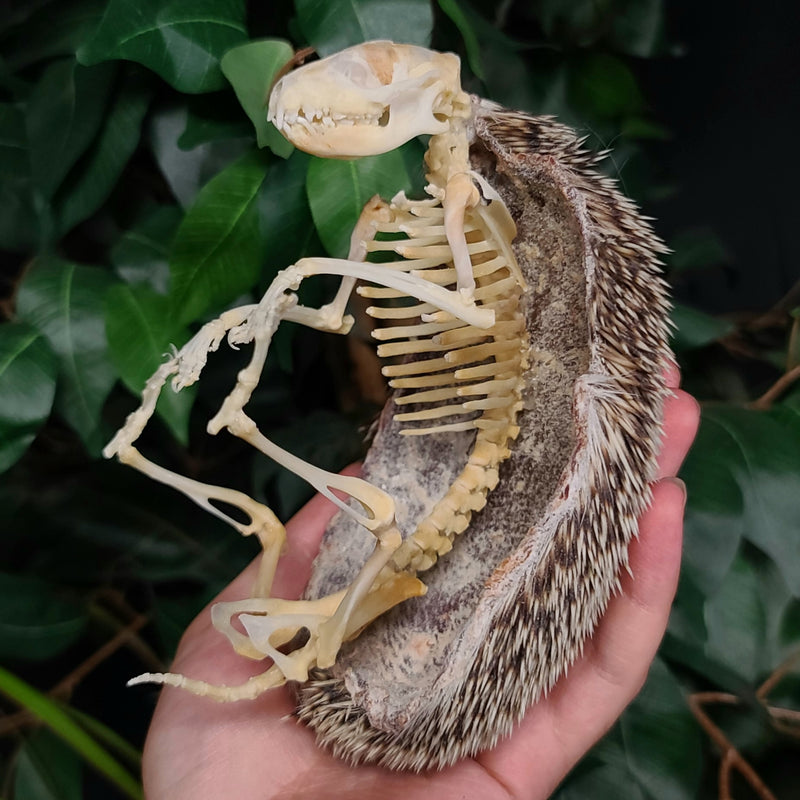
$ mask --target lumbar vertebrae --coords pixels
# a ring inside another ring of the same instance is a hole
[[[269,118],[296,146],[320,156],[355,157],[385,152],[420,134],[429,134],[426,200],[372,198],[353,232],[348,259],[305,258],[281,272],[258,304],[233,309],[207,325],[146,383],[142,404],[104,451],[181,491],[241,532],[258,536],[265,552],[251,598],[214,607],[213,623],[243,656],[274,661],[267,671],[239,687],[213,686],[175,674],[144,675],[133,682],[167,682],[219,700],[247,699],[288,681],[299,682],[298,713],[328,746],[352,761],[374,761],[402,769],[442,765],[494,743],[575,658],[607,603],[648,495],[663,394],[660,378],[666,357],[665,295],[654,254],[661,246],[630,203],[590,169],[595,158],[583,152],[573,133],[549,120],[508,112],[461,91],[458,58],[406,45],[375,41],[308,65],[280,79],[270,98]],[[394,392],[360,478],[334,475],[307,464],[267,439],[244,410],[262,371],[273,334],[283,319],[346,335],[354,321],[344,311],[358,280],[357,292],[375,302],[367,312],[381,322],[374,332]],[[269,596],[286,531],[271,511],[242,493],[189,480],[147,461],[134,446],[168,378],[179,389],[197,380],[207,357],[226,337],[232,345],[254,342],[254,355],[207,429],[214,434],[225,428],[307,480],[342,509],[325,538],[305,600],[287,601]],[[318,310],[299,306],[295,292],[304,278],[325,273],[343,277],[336,298]],[[246,526],[222,513],[211,501],[230,503],[249,516]],[[289,654],[280,649],[302,632],[306,641]],[[366,259],[378,250],[396,256],[379,264]]]

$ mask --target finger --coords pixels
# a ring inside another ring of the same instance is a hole
[[[581,658],[557,684],[548,697],[529,710],[514,735],[477,759],[493,775],[500,776],[512,797],[547,797],[574,764],[607,730],[639,690],[665,630],[679,572],[682,523],[685,490],[680,481],[668,477],[654,486],[652,507],[641,518],[639,539],[630,545],[630,564],[634,577],[624,576],[621,593],[612,599],[605,614]]]
[[[664,373],[666,386],[674,390],[679,388],[681,375],[680,374],[680,370],[677,364],[674,360],[670,359]]]
[[[665,399],[662,441],[662,446],[657,463],[657,479],[677,475],[681,465],[686,456],[697,431],[700,415],[700,406],[692,396],[681,390],[677,390]]]

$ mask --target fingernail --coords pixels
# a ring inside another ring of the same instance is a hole
[[[685,506],[687,494],[687,488],[685,482],[679,477],[670,476],[662,479],[661,482],[667,483],[668,482],[674,485],[680,489],[683,496],[683,502]]]

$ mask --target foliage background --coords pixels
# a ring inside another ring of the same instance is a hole
[[[276,270],[307,253],[342,254],[348,228],[367,196],[421,186],[421,144],[355,164],[319,161],[288,149],[263,122],[260,105],[274,73],[297,48],[310,44],[323,55],[367,38],[411,41],[461,53],[467,88],[514,107],[558,116],[589,136],[590,146],[615,150],[605,167],[658,223],[673,251],[666,267],[676,295],[674,344],[688,388],[704,403],[701,432],[682,473],[689,487],[683,576],[667,636],[642,695],[557,792],[557,798],[701,798],[717,796],[730,768],[745,760],[779,798],[795,796],[800,688],[794,664],[800,641],[800,392],[792,381],[800,363],[800,272],[791,245],[797,214],[798,165],[792,156],[798,113],[797,11],[788,5],[647,0],[489,1],[481,0],[284,0],[246,4],[244,0],[8,0],[0,5],[0,245],[3,253],[0,361],[0,656],[3,798],[138,797],[138,758],[155,695],[123,688],[129,675],[165,666],[186,623],[252,556],[255,548],[182,499],[98,455],[171,343],[179,346],[201,322],[262,292]],[[251,409],[268,436],[323,467],[337,469],[360,454],[363,429],[381,401],[382,388],[348,378],[369,349],[283,328]],[[208,440],[202,429],[241,364],[242,354],[211,359],[199,389],[165,397],[142,445],[157,461],[205,481],[235,483],[287,516],[307,497],[307,489],[228,439]],[[747,781],[734,769],[733,796],[755,796]],[[308,288],[308,302],[320,302],[327,287]]]

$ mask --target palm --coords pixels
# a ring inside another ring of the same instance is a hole
[[[379,796],[384,800],[437,796],[437,800],[476,795],[487,800],[512,797],[545,798],[589,747],[606,731],[641,687],[665,627],[679,569],[684,491],[678,482],[662,480],[655,484],[653,505],[640,522],[640,539],[631,545],[630,558],[634,580],[625,575],[622,594],[615,597],[583,656],[547,697],[530,710],[513,735],[491,750],[437,773],[417,775],[370,767],[351,768],[317,746],[312,731],[285,718],[294,710],[289,691],[282,687],[254,701],[221,705],[172,688],[162,692],[145,747],[144,780],[148,800],[236,797],[242,800],[299,797],[336,798]],[[173,667],[174,671],[214,683],[236,684],[263,670],[263,665],[238,657],[212,627],[207,609],[196,618],[181,642]],[[288,548],[275,581],[274,593],[290,598],[299,596],[307,580],[311,561],[333,505],[317,496],[288,523]],[[689,447],[697,425],[697,405],[680,390],[667,402],[659,478],[674,476]],[[217,599],[244,598],[254,577],[251,565]],[[677,374],[668,375],[670,385],[677,386]]]

